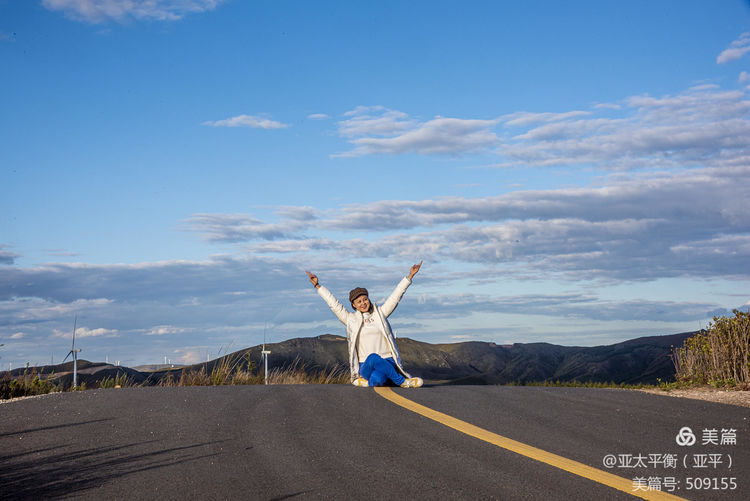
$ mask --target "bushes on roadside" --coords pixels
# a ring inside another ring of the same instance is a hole
[[[47,379],[42,379],[35,370],[30,373],[27,370],[22,377],[13,379],[7,377],[0,381],[0,399],[7,399],[28,396],[46,394],[56,390],[58,388],[54,384]]]
[[[718,387],[735,387],[750,389],[750,313],[734,310],[734,317],[714,317],[713,322],[706,329],[686,340],[683,346],[675,349],[672,356],[676,369],[676,381],[694,384],[708,384]]]

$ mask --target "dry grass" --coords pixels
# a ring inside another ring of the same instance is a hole
[[[170,374],[159,382],[159,386],[199,386],[264,384],[264,374],[260,371],[256,372],[255,365],[247,355],[233,359],[224,358],[208,373],[205,366],[198,369],[187,370],[183,369],[178,373]],[[349,384],[349,371],[341,366],[336,366],[319,370],[310,370],[298,359],[290,366],[274,368],[269,371],[268,384]]]
[[[198,369],[185,369],[170,373],[156,384],[164,387],[193,386],[244,385],[264,384],[264,374],[257,370],[249,355],[237,357],[224,357],[208,372],[205,364]],[[291,366],[270,369],[268,384],[349,384],[349,370],[341,366],[327,367],[323,369],[310,369],[297,359]],[[5,400],[34,395],[39,395],[61,390],[56,386],[33,371],[20,378],[12,379],[8,377],[0,380],[0,400]],[[149,382],[137,385],[123,372],[113,376],[105,377],[93,388],[119,388],[131,386],[149,386]],[[76,390],[86,390],[86,384],[82,382]]]
[[[209,374],[205,365],[198,369],[184,369],[179,372],[179,378],[175,378],[175,374],[170,374],[159,382],[159,386],[207,386],[230,385],[262,384],[262,377],[254,372],[255,366],[248,355],[234,358],[224,357],[213,368]]]
[[[124,373],[118,373],[113,377],[106,377],[98,383],[98,387],[103,389],[128,387],[134,385],[133,381]]]
[[[349,370],[340,366],[336,366],[319,370],[309,370],[297,359],[291,366],[272,369],[269,373],[268,384],[348,384],[350,380]]]

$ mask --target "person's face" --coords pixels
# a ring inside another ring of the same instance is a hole
[[[369,299],[367,295],[361,295],[354,300],[352,304],[357,311],[364,313],[370,311],[370,303]]]

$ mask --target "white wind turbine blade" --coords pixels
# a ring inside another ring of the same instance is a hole
[[[68,357],[74,354],[75,346],[75,335],[77,324],[77,314],[74,318],[74,326],[72,338],[72,345],[71,349],[61,363],[63,365],[68,358]]]

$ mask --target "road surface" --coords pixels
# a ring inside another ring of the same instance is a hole
[[[50,395],[0,405],[0,499],[263,499],[546,499],[638,499],[627,492],[474,437],[393,403],[373,390],[342,385],[283,385],[275,386],[247,386],[109,389]],[[637,495],[659,494],[658,488],[686,499],[746,499],[750,497],[750,409],[626,390],[485,386],[440,386],[415,389],[393,389],[393,393],[496,435],[627,480]],[[690,427],[696,443],[686,446],[690,441],[684,427]]]

